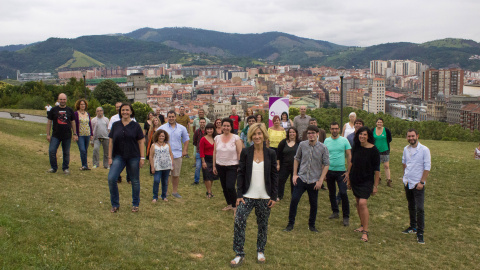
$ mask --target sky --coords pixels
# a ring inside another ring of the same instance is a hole
[[[446,38],[459,38],[470,39],[480,42],[480,0],[399,0],[395,1],[387,0],[266,0],[262,1],[244,0],[177,0],[171,1],[127,0],[0,0],[1,13],[0,20],[0,46],[16,44],[27,44],[45,40],[51,37],[64,38],[74,38],[86,35],[96,35],[131,32],[140,28],[189,27],[232,33],[260,33],[272,31],[283,32],[301,37],[327,41],[342,45],[353,46],[368,46],[392,42],[410,42],[419,43]]]

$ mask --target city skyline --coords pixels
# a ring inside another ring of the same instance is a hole
[[[155,2],[140,0],[133,5],[130,1],[121,0],[116,2],[87,0],[62,2],[53,0],[36,1],[30,0],[2,0],[2,7],[6,11],[0,20],[0,46],[19,44],[28,44],[45,40],[51,37],[66,38],[74,38],[85,35],[98,35],[130,32],[145,27],[157,28],[170,27],[191,27],[230,33],[260,33],[274,31],[283,32],[301,37],[332,42],[340,45],[355,46],[368,46],[392,42],[406,42],[421,43],[442,38],[456,38],[471,39],[479,42],[480,31],[476,26],[480,21],[476,13],[480,6],[480,2],[471,0],[462,0],[452,5],[451,1],[442,0],[438,1],[384,1],[372,0],[360,1],[346,0],[341,2],[328,0],[322,1],[301,0],[293,2],[280,0],[260,2],[248,0],[239,2],[224,2],[213,0],[200,1],[182,0],[171,2]]]

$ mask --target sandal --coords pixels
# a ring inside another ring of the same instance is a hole
[[[364,232],[363,227],[361,224],[360,227],[354,230],[354,232]]]
[[[130,211],[134,212],[138,212],[139,211],[139,207],[137,206],[132,206],[132,210]]]
[[[223,211],[227,211],[232,209],[232,207],[233,206],[229,205],[225,207],[221,210]]]
[[[161,199],[166,202],[167,201],[169,200],[166,198]]]
[[[115,213],[119,211],[119,207],[112,207],[111,212],[111,213]]]
[[[157,199],[153,199],[152,202],[152,203],[156,203],[157,201]]]
[[[207,193],[207,198],[210,199],[214,197],[212,193],[208,193],[207,191],[206,195]]]
[[[265,257],[264,253],[262,252],[257,252],[257,263],[262,264],[264,264],[266,260]]]
[[[363,242],[368,242],[368,232],[367,231],[363,231],[363,233],[361,239]],[[367,238],[364,238],[365,234]]]
[[[245,260],[243,256],[237,256],[230,262],[230,266],[233,268],[236,268],[240,266],[244,263],[244,259]]]

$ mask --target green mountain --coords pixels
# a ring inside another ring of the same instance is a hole
[[[480,55],[480,43],[471,40],[453,39],[442,39],[421,44],[409,43],[391,43],[376,45],[364,48],[352,47],[345,51],[339,52],[326,58],[321,64],[329,66],[337,66],[342,65],[349,68],[352,66],[365,68],[369,66],[369,61],[374,60],[380,60],[397,59],[402,60],[409,59],[424,63],[434,68],[445,68],[454,66],[473,71],[480,70],[480,60],[468,60],[471,55]]]
[[[279,32],[269,32],[258,34],[234,34],[208,30],[189,28],[163,28],[159,29],[143,28],[124,35],[139,40],[158,42],[174,48],[194,53],[205,53],[222,57],[244,57],[259,58],[271,61],[284,63],[303,62],[311,58],[321,57],[334,51],[338,51],[347,48],[343,46],[324,41],[303,38],[288,34]]]
[[[201,58],[186,52],[175,49],[156,42],[150,42],[138,40],[122,36],[118,36],[98,35],[99,36],[85,36],[73,39],[67,39],[51,38],[43,42],[38,43],[13,52],[7,51],[0,51],[0,78],[4,80],[7,76],[14,78],[18,69],[22,72],[55,72],[58,68],[65,67],[99,66],[103,65],[108,66],[122,66],[143,65],[165,63],[184,63],[203,62],[206,64],[217,63],[219,60],[214,57],[210,57],[206,56]]]
[[[456,66],[471,70],[480,70],[480,60],[468,60],[471,55],[480,55],[480,44],[472,40],[456,39],[450,38],[432,41],[421,44],[403,42],[382,44],[366,47],[351,47],[343,46],[324,41],[303,38],[279,32],[270,32],[259,34],[235,34],[191,28],[163,28],[159,29],[143,28],[124,35],[135,39],[158,42],[177,49],[194,53],[205,53],[222,57],[236,56],[258,58],[274,63],[289,64],[299,64],[303,66],[312,66],[323,65],[335,67],[341,66],[367,68],[371,60],[406,59],[415,60],[429,65],[435,68],[443,68],[451,66]]]
[[[473,55],[480,55],[480,43],[470,40],[448,38],[419,44],[403,42],[382,44],[366,47],[349,47],[335,44],[325,41],[303,38],[280,32],[270,32],[258,34],[236,34],[189,28],[165,28],[159,29],[143,28],[123,35],[107,35],[87,36],[71,39],[51,38],[45,41],[18,47],[6,46],[0,48],[0,79],[15,78],[17,69],[23,72],[54,72],[59,68],[68,67],[73,68],[85,66],[127,66],[166,63],[178,63],[190,65],[233,64],[244,66],[260,65],[264,62],[278,64],[298,64],[302,66],[319,66],[368,68],[370,60],[407,59],[418,61],[436,68],[442,68],[454,66],[473,71],[480,70],[480,60],[468,60]]]

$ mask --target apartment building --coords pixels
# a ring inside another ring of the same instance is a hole
[[[441,93],[447,98],[454,95],[463,95],[464,75],[464,70],[458,69],[429,69],[422,73],[422,91],[421,96],[422,100],[426,101],[430,100],[434,100],[437,95]]]

